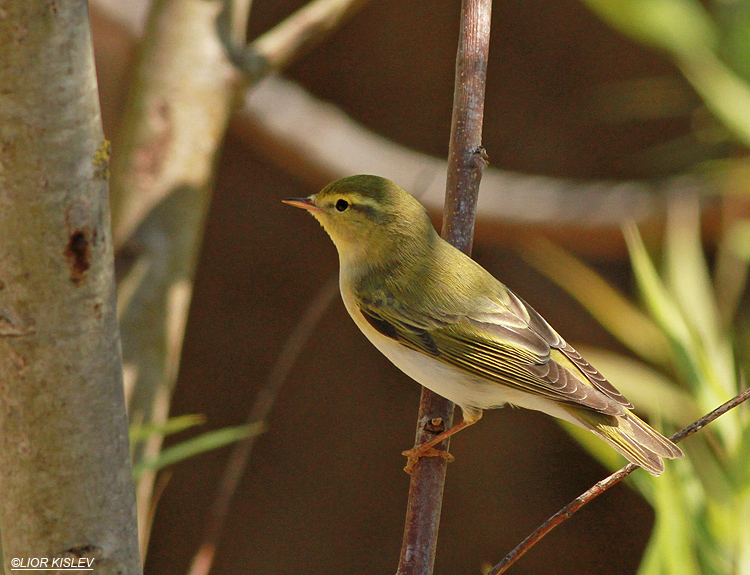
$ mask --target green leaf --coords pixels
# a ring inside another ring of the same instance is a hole
[[[691,475],[696,482],[696,487],[698,483],[706,499],[716,502],[726,503],[736,491],[728,475],[724,453],[717,452],[717,445],[716,436],[712,436],[712,431],[710,426],[700,434],[687,439],[681,446],[686,455],[686,459],[691,465]]]
[[[688,322],[674,298],[668,291],[658,275],[634,224],[628,224],[623,230],[629,250],[636,279],[644,301],[653,316],[672,342],[675,350],[676,365],[693,391],[699,409],[704,412],[708,412],[731,397],[711,364],[712,359],[706,348]],[[733,446],[739,439],[739,427],[736,422],[736,415],[730,412],[716,422],[715,427],[719,429],[723,439]]]
[[[745,0],[736,0],[729,2],[715,3],[715,11],[718,23],[723,33],[721,53],[738,73],[742,77],[746,80],[750,79],[750,27],[748,23],[750,19],[750,3]]]
[[[715,286],[717,305],[720,314],[722,326],[729,328],[737,315],[738,309],[742,302],[742,297],[747,287],[748,274],[750,261],[750,220],[742,218],[726,221],[716,257]]]
[[[678,461],[677,464],[668,466],[664,473],[652,483],[655,507],[661,511],[657,514],[653,533],[645,554],[642,568],[638,573],[659,573],[663,575],[704,575],[698,562],[695,546],[696,532],[699,526],[694,522],[695,516],[692,512],[694,503],[685,497],[685,487],[682,481],[680,466]]]
[[[623,226],[623,232],[629,251],[634,274],[646,305],[656,321],[672,342],[684,349],[690,351],[694,346],[693,337],[688,326],[678,306],[663,284],[645,247],[635,224],[630,223]]]
[[[693,0],[585,0],[586,4],[611,25],[639,41],[655,47],[682,54],[692,51],[697,46],[712,47],[717,44],[718,31],[712,19],[700,3]]]
[[[720,32],[712,18],[697,0],[584,0],[587,4],[605,20],[620,31],[645,44],[668,51],[711,111],[744,144],[750,146],[750,86],[731,69],[722,62],[718,56]],[[743,33],[732,35],[745,43],[749,42],[746,23]],[[739,64],[748,61],[746,56],[742,59],[734,58]]]
[[[191,457],[264,432],[265,426],[262,422],[225,428],[205,433],[199,436],[162,450],[158,457],[135,466],[133,472],[136,479],[146,470],[157,470]]]
[[[705,365],[706,376],[713,380],[723,392],[717,399],[725,400],[737,393],[737,384],[735,378],[735,368],[731,342],[722,328],[712,282],[704,255],[700,231],[700,215],[697,197],[682,197],[672,200],[669,204],[665,240],[665,263],[667,283],[670,291],[675,297],[693,333],[697,334],[704,352],[711,359]]]
[[[665,274],[667,287],[675,297],[686,317],[705,341],[713,341],[719,338],[719,322],[712,290],[712,283],[704,256],[700,231],[701,227],[698,201],[695,196],[684,196],[671,199],[668,207],[664,247]]]
[[[676,58],[678,64],[684,75],[691,83],[713,114],[746,146],[750,146],[750,115],[748,111],[750,107],[750,86],[739,77],[712,52],[706,49],[693,52]]]
[[[131,426],[129,435],[131,444],[146,440],[151,436],[155,434],[160,434],[165,436],[183,431],[192,427],[205,423],[206,419],[204,415],[200,414],[189,414],[171,418],[165,422],[160,424],[136,425]]]

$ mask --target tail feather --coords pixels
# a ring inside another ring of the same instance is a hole
[[[683,457],[683,452],[672,442],[629,411],[622,415],[614,416],[579,408],[573,408],[568,411],[585,428],[590,430],[609,444],[631,462],[642,467],[653,475],[658,476],[663,472],[664,468],[663,458],[673,459]]]

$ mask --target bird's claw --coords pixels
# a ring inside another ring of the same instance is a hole
[[[418,447],[402,452],[402,454],[407,457],[407,463],[403,470],[410,474],[411,474],[414,467],[421,457],[441,457],[450,463],[455,460],[455,457],[445,450],[439,450],[432,447],[425,450]]]

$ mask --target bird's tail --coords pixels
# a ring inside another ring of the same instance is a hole
[[[585,428],[590,430],[609,444],[631,462],[642,467],[655,476],[660,475],[664,469],[662,458],[670,459],[684,457],[683,453],[677,446],[632,413],[626,410],[623,415],[608,415],[588,409],[583,409],[576,407],[572,407],[567,410]]]

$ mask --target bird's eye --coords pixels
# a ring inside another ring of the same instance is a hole
[[[337,211],[342,212],[349,208],[349,203],[345,200],[344,199],[340,199],[336,202],[335,207]]]

